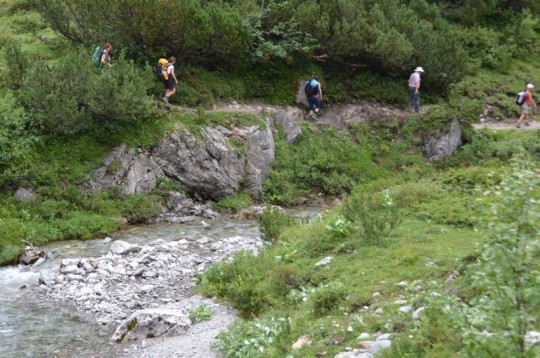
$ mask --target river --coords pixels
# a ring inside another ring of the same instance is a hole
[[[12,266],[0,268],[0,357],[113,357],[122,355],[124,351],[123,347],[109,340],[115,328],[111,325],[99,325],[92,318],[77,311],[74,306],[44,299],[35,293],[41,271],[56,270],[64,258],[105,256],[113,240],[122,240],[133,244],[144,245],[157,239],[168,241],[188,240],[193,241],[203,237],[220,238],[241,237],[258,238],[260,234],[256,221],[235,219],[222,217],[210,221],[204,227],[200,222],[184,224],[159,224],[140,226],[134,226],[112,234],[109,237],[85,241],[76,240],[55,242],[44,246],[48,259],[36,267]],[[294,210],[293,214],[299,216],[314,216],[321,212],[321,208],[303,208]]]

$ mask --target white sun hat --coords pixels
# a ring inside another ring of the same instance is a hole
[[[535,88],[534,87],[534,85],[530,83],[529,84],[528,83],[526,87],[529,89]]]
[[[415,70],[415,72],[424,72],[424,71],[422,67],[417,67]]]

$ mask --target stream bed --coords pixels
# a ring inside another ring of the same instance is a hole
[[[199,243],[225,242],[233,238],[231,246],[240,239],[249,242],[261,242],[259,229],[255,220],[244,220],[222,217],[205,223],[169,224],[165,223],[141,226],[134,226],[112,234],[108,237],[85,241],[72,240],[51,243],[42,247],[47,254],[47,259],[37,266],[26,267],[22,265],[0,268],[0,357],[116,357],[125,356],[129,345],[113,343],[110,339],[117,325],[114,321],[109,324],[99,324],[92,312],[86,312],[69,300],[49,299],[38,291],[41,272],[57,271],[63,259],[104,257],[110,254],[111,243],[118,240],[145,247],[153,242],[188,242],[193,249],[190,253],[205,258],[215,253],[216,249],[212,250]],[[297,208],[291,213],[296,216],[316,216],[321,212],[321,208]]]

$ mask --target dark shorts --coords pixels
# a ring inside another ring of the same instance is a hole
[[[171,77],[168,78],[168,79],[164,81],[164,85],[166,89],[170,90],[175,89],[176,85],[173,78]]]

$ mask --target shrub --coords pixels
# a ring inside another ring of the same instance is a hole
[[[372,161],[373,150],[368,141],[357,143],[348,132],[338,132],[330,128],[325,128],[323,132],[316,131],[304,133],[303,137],[293,145],[289,145],[282,139],[276,142],[276,164],[270,176],[263,184],[264,197],[272,203],[299,204],[308,193],[333,195],[337,195],[350,192],[357,182],[364,182],[381,176],[386,172]]]
[[[313,293],[309,295],[309,300],[312,305],[313,312],[316,317],[322,317],[331,314],[335,309],[339,308],[340,304],[346,299],[348,291],[346,286],[340,283],[333,282],[329,284],[320,286],[315,289]]]
[[[240,252],[235,254],[231,262],[224,262],[213,265],[206,271],[200,280],[198,288],[203,294],[221,297],[227,297],[237,309],[239,309],[244,317],[248,317],[260,313],[268,304],[268,300],[267,293],[264,288],[267,283],[267,274],[269,267],[273,267],[273,259],[263,253],[257,256],[251,253],[245,252]]]
[[[275,356],[267,351],[268,347],[275,345],[277,340],[288,335],[291,329],[291,318],[262,317],[251,321],[241,321],[235,324],[228,330],[219,334],[217,338],[216,348],[220,351],[225,354],[225,357],[254,357],[264,355]],[[279,355],[279,352],[274,353]]]
[[[258,223],[262,238],[266,240],[277,240],[282,231],[287,227],[296,223],[295,219],[291,216],[283,212],[281,208],[273,206],[266,206],[263,210],[262,214],[256,219]]]
[[[22,102],[29,113],[31,121],[31,127],[45,134],[52,135],[71,135],[92,130],[112,131],[124,125],[147,119],[151,112],[150,101],[147,92],[150,81],[150,73],[137,69],[132,61],[128,61],[122,56],[116,60],[112,68],[107,68],[102,71],[98,70],[89,59],[89,56],[82,48],[53,66],[44,68],[40,63],[36,63],[30,68],[19,93]]]
[[[196,323],[207,320],[210,320],[212,317],[213,311],[203,304],[199,306],[189,310],[188,315],[192,322],[192,323]]]
[[[161,213],[161,198],[153,195],[138,195],[135,194],[131,195],[126,195],[122,200],[120,205],[121,213],[129,222],[133,224],[146,222],[148,220],[155,217]]]
[[[16,171],[18,164],[25,161],[31,154],[33,147],[40,140],[34,131],[28,129],[29,122],[29,118],[23,108],[19,105],[11,92],[5,92],[0,98],[0,116],[2,119],[2,130],[0,130],[0,173],[0,183],[8,177],[8,171],[12,170]]]
[[[21,48],[16,42],[9,42],[4,49],[4,53],[5,63],[7,64],[6,69],[2,74],[3,74],[2,80],[6,88],[13,90],[21,89],[24,77],[30,66],[30,62],[26,54],[22,52]]]
[[[246,208],[250,206],[252,202],[250,196],[244,192],[240,192],[235,195],[223,198],[218,202],[216,203],[216,207],[220,209],[233,214],[238,212],[242,209]]]
[[[22,222],[16,219],[8,219],[0,218],[0,265],[4,265],[13,263],[15,257],[21,254],[25,243],[22,239],[25,226]]]
[[[395,204],[390,192],[387,190],[381,193],[356,193],[347,199],[343,207],[343,214],[345,218],[357,224],[359,229],[359,234],[366,243],[378,245],[382,243],[384,238],[401,222],[401,215],[400,211]]]

